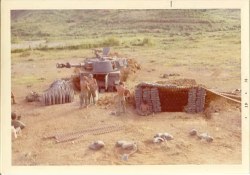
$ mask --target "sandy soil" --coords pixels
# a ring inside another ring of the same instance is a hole
[[[43,106],[38,102],[27,103],[24,99],[30,90],[35,90],[41,92],[46,89],[53,80],[57,78],[70,75],[74,70],[55,70],[55,60],[47,60],[46,62],[32,63],[23,62],[16,64],[12,64],[12,76],[14,77],[23,73],[28,74],[39,74],[46,79],[43,81],[30,86],[12,84],[12,91],[15,93],[17,104],[12,105],[12,110],[22,115],[22,121],[28,126],[22,131],[22,135],[12,142],[12,165],[69,165],[102,164],[109,165],[132,164],[222,164],[241,164],[241,113],[237,105],[227,103],[226,101],[214,101],[212,105],[216,106],[218,112],[213,114],[211,119],[206,119],[205,114],[170,113],[166,112],[144,117],[137,116],[133,107],[129,105],[127,115],[117,116],[112,115],[109,113],[115,109],[114,104],[106,108],[103,106],[91,106],[87,109],[79,109],[79,98],[77,92],[75,95],[75,102],[67,104],[50,106]],[[125,127],[123,130],[99,135],[87,135],[73,142],[55,143],[54,139],[43,139],[43,136],[49,134],[59,131],[67,133],[97,126],[109,125],[110,124],[119,124]],[[138,150],[135,154],[131,155],[127,161],[122,160],[115,147],[115,143],[119,140],[129,140],[138,142]],[[131,87],[138,82],[143,75],[145,80],[153,80],[157,75],[159,78],[159,71],[152,71],[149,76],[148,69],[146,66],[136,75],[132,75],[128,85]],[[215,140],[211,143],[201,141],[194,137],[189,137],[188,132],[194,128],[201,132],[208,132]],[[173,135],[175,139],[165,143],[159,144],[152,144],[153,135],[160,132],[167,132]],[[212,80],[219,75],[223,77],[223,73],[212,71],[203,76],[202,81],[209,85],[213,85],[221,86]],[[103,140],[105,143],[105,147],[98,151],[92,151],[88,147],[94,140]],[[199,74],[187,70],[176,69],[172,68],[171,72],[184,74],[198,80],[201,79]],[[238,82],[234,79],[230,80],[230,75],[224,75],[228,78],[224,85],[225,89],[237,88]],[[112,96],[115,94],[110,93],[106,94],[101,94],[101,97],[107,96]]]

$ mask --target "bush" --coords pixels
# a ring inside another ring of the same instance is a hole
[[[146,37],[147,38],[143,38],[143,40],[139,39],[137,39],[131,42],[131,45],[134,46],[153,46],[154,45],[151,39]]]
[[[120,45],[120,42],[117,38],[113,37],[110,37],[106,39],[100,43],[101,47],[118,46]]]

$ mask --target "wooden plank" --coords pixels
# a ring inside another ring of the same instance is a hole
[[[225,96],[239,100],[241,100],[241,96],[234,95],[225,93],[219,93]]]
[[[214,94],[226,99],[234,102],[242,104],[241,103],[241,101],[231,98],[221,94],[210,89],[204,88],[206,90]]]

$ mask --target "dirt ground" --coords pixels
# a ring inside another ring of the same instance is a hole
[[[218,108],[218,112],[213,114],[211,119],[207,119],[203,114],[171,113],[165,112],[145,117],[141,117],[137,115],[133,106],[127,106],[128,110],[127,114],[120,116],[116,116],[109,114],[116,109],[114,105],[108,106],[91,106],[87,109],[79,109],[79,98],[76,92],[74,102],[66,104],[49,106],[43,106],[38,102],[27,103],[24,99],[30,90],[35,90],[40,93],[53,81],[40,82],[31,87],[12,85],[12,91],[15,93],[17,104],[12,105],[12,110],[22,115],[22,120],[27,126],[22,132],[21,136],[12,141],[12,165],[95,165],[102,164],[109,165],[132,164],[147,164],[145,165],[157,164],[241,164],[241,113],[237,105],[230,104],[225,101],[218,100],[211,104]],[[124,126],[122,130],[99,135],[87,135],[78,139],[73,142],[55,143],[54,139],[43,139],[44,136],[55,133],[56,131],[66,133],[101,126],[109,125],[112,124]],[[127,161],[123,160],[114,144],[119,140],[130,140],[138,142],[138,151],[129,157]],[[14,64],[12,66],[16,73],[24,72],[30,67],[29,71],[35,74],[55,69],[55,60],[49,60],[44,62],[42,67],[31,68],[33,63]],[[211,135],[215,140],[211,143],[201,141],[194,137],[189,137],[188,132],[193,128],[197,129],[199,133],[206,132]],[[152,144],[153,135],[160,132],[168,132],[174,136],[174,140],[169,141],[161,144]],[[105,147],[98,151],[89,150],[88,146],[95,140],[103,140],[105,143]],[[131,75],[130,79],[138,80],[140,76],[144,74],[148,71],[145,67],[135,75]],[[69,75],[74,71],[72,70],[56,70],[58,76]],[[109,96],[110,99],[115,93],[110,93],[106,94],[101,94],[101,97]],[[48,79],[53,79],[51,74],[47,73],[42,75]],[[237,88],[236,82],[228,82],[232,87],[226,88]],[[204,78],[204,81],[211,83],[213,76],[208,79]],[[154,75],[148,78],[154,80]]]
[[[204,114],[190,114],[179,112],[172,113],[168,112],[160,113],[146,117],[142,117],[137,115],[133,106],[127,105],[128,110],[126,115],[116,116],[110,114],[115,108],[114,104],[107,107],[101,105],[95,106],[91,106],[87,109],[79,109],[79,98],[76,92],[74,102],[66,104],[49,106],[43,106],[38,102],[26,103],[25,98],[29,91],[34,90],[39,93],[48,88],[49,84],[57,78],[69,76],[73,71],[68,69],[58,70],[55,67],[57,60],[51,60],[30,62],[26,56],[18,60],[14,58],[12,64],[12,90],[16,97],[17,104],[12,105],[12,110],[22,115],[22,121],[26,124],[26,128],[22,131],[22,135],[16,139],[12,141],[12,165],[19,165],[117,165],[130,164],[134,165],[141,164],[149,165],[154,164],[240,164],[241,160],[241,113],[238,105],[230,104],[223,100],[214,101],[211,105],[216,106],[217,112],[212,115],[211,119],[207,119]],[[170,78],[172,79],[182,78],[188,76],[209,87],[220,87],[219,81],[212,81],[219,76],[226,76],[227,80],[223,80],[225,90],[238,88],[239,81],[234,78],[230,78],[230,74],[216,70],[206,71],[201,80],[200,73],[205,70],[196,70],[196,72],[187,68],[179,69],[173,68],[167,70],[173,73],[180,73],[180,76]],[[55,143],[54,139],[44,139],[43,136],[53,133],[57,131],[66,133],[110,124],[121,125],[125,127],[122,130],[99,135],[87,135],[78,139],[73,142]],[[135,84],[143,80],[148,81],[154,81],[164,69],[157,65],[154,70],[148,68],[151,63],[146,63],[137,74],[131,75],[127,83],[128,86],[131,90]],[[116,152],[115,143],[119,140],[129,140],[138,142],[138,151],[129,157],[127,161],[122,160],[121,156]],[[174,140],[169,141],[161,144],[152,144],[153,135],[160,132],[168,132],[174,136]],[[195,137],[190,137],[188,133],[193,128],[197,129],[199,133],[206,132],[214,138],[213,142],[209,143],[199,140]],[[16,83],[18,78],[27,74],[37,75],[41,77],[38,82],[31,85],[29,84]],[[105,142],[105,147],[98,151],[89,150],[88,146],[95,140],[101,140]],[[100,97],[112,97],[114,93],[100,94]],[[82,59],[79,58],[70,60],[76,62]],[[65,58],[59,61],[71,61]]]

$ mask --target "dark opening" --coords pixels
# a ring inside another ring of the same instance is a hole
[[[159,88],[159,94],[161,106],[161,111],[164,112],[182,112],[184,111],[184,107],[188,104],[188,89],[180,89],[172,88],[174,89]]]
[[[99,88],[99,92],[104,91],[105,91],[105,78],[106,74],[94,74],[93,76],[97,81],[98,86]]]

